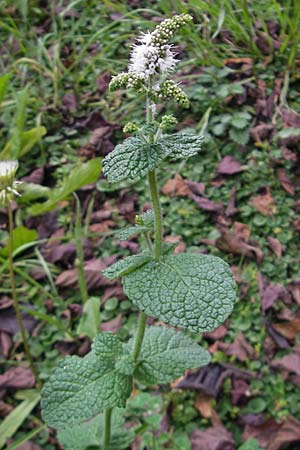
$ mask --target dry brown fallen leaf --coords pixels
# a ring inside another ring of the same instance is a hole
[[[298,280],[296,280],[292,282],[288,285],[289,292],[290,290],[293,299],[299,306],[300,304],[300,281]]]
[[[115,318],[109,321],[101,323],[100,330],[104,332],[110,332],[115,333],[121,328],[122,324],[122,314],[118,314]]]
[[[111,264],[116,261],[116,257],[110,257],[109,260],[105,259],[101,260],[94,258],[84,263],[84,270],[88,289],[92,290],[93,289],[104,286],[111,286],[117,283],[116,282],[108,279],[102,275],[101,271]],[[61,272],[56,279],[55,284],[60,287],[68,288],[76,286],[78,281],[77,270],[76,268]]]
[[[267,449],[269,445],[274,439],[274,437],[280,428],[280,424],[274,418],[270,418],[265,421],[261,423],[256,424],[252,424],[246,425],[242,437],[243,441],[247,441],[249,439],[253,438],[257,440],[259,444],[262,448]]]
[[[188,197],[191,195],[191,191],[186,182],[187,181],[180,176],[182,175],[176,174],[174,178],[169,179],[166,183],[161,189],[162,193],[167,196],[181,196]]]
[[[223,339],[227,334],[228,332],[227,328],[223,325],[218,326],[215,330],[211,332],[207,332],[203,333],[203,337],[206,339],[209,339],[214,341],[219,339]]]
[[[285,169],[282,168],[277,170],[277,175],[283,189],[292,196],[294,196],[295,192],[295,187],[291,181],[288,177],[286,173]]]
[[[217,166],[216,171],[218,174],[227,175],[231,175],[236,174],[241,172],[245,169],[244,168],[236,159],[229,155],[227,155],[219,162]]]
[[[231,253],[240,255],[244,255],[250,258],[255,258],[259,262],[263,261],[264,256],[262,251],[257,247],[247,242],[240,236],[233,233],[226,229],[221,229],[221,236],[215,240],[215,246],[220,250],[227,253]]]
[[[221,425],[221,421],[213,407],[212,404],[215,398],[204,393],[198,393],[195,402],[195,407],[198,411],[202,417],[206,418],[211,419],[213,425]]]
[[[287,416],[289,417],[284,418],[282,423],[279,429],[273,439],[268,446],[267,450],[282,450],[286,449],[290,445],[294,444],[293,449],[300,448],[300,421],[295,418],[291,416]],[[296,446],[297,443],[297,448]]]
[[[276,368],[277,369],[282,370],[300,375],[300,354],[296,353],[290,353],[282,358],[278,358],[273,360],[270,365],[272,368]]]
[[[296,336],[300,336],[300,312],[298,312],[295,316],[294,318],[290,319],[287,321],[279,323],[273,323],[273,327],[274,327],[276,331],[285,337],[290,340],[295,340]]]
[[[32,373],[32,371],[28,368],[23,367],[14,367],[10,368],[0,376],[0,385],[1,389],[9,388],[20,389],[24,389],[31,388],[35,386],[35,379]]]
[[[193,430],[190,436],[191,450],[235,450],[236,446],[233,438],[230,432],[225,428],[221,425],[210,427],[203,431],[197,429]]]
[[[250,385],[245,380],[233,377],[232,383],[231,398],[232,404],[236,406],[238,405],[241,406],[245,405],[249,400],[250,397],[252,393],[251,392]]]
[[[264,192],[255,196],[250,199],[250,205],[251,205],[259,212],[264,215],[270,216],[274,214],[276,211],[276,206],[269,187],[264,188]]]
[[[281,258],[283,251],[283,247],[279,239],[268,236],[267,239],[269,245],[271,249],[277,257],[277,258]]]
[[[300,448],[300,422],[294,416],[288,416],[283,418],[281,422],[277,422],[274,418],[270,418],[263,422],[262,423],[246,425],[242,438],[245,441],[252,438],[256,439],[261,447],[267,450],[285,450],[289,448],[297,449]]]
[[[177,173],[174,178],[168,180],[166,184],[161,189],[164,195],[171,196],[179,196],[188,197],[194,200],[198,205],[202,209],[209,212],[221,212],[223,209],[223,205],[215,202],[211,200],[204,196],[205,188],[204,183],[199,183],[184,179]]]
[[[211,353],[215,353],[220,350],[224,352],[227,356],[235,356],[238,360],[243,362],[248,358],[252,359],[257,357],[256,353],[252,346],[246,341],[242,332],[239,332],[235,339],[232,343],[228,343],[217,341],[208,348]]]
[[[174,251],[175,254],[181,253],[185,251],[186,247],[185,243],[182,240],[182,236],[175,236],[171,235],[173,236],[168,236],[164,238],[164,242],[177,244],[177,245]]]
[[[262,276],[260,272],[258,272],[257,275],[259,290],[260,299],[263,311],[265,312],[273,306],[278,299],[282,299],[284,303],[290,305],[292,300],[291,296],[288,291],[283,285],[279,284],[271,284]]]

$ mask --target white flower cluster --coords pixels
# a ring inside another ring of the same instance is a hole
[[[133,46],[128,71],[143,79],[147,82],[150,76],[161,73],[162,74],[166,74],[172,71],[178,61],[172,51],[172,45],[169,44],[170,39],[176,30],[192,19],[189,15],[182,14],[166,20],[156,27],[152,33],[148,32],[138,39],[139,44]]]
[[[134,46],[131,55],[129,69],[128,67],[129,73],[132,73],[140,77],[147,82],[149,77],[158,73],[165,74],[173,70],[178,60],[173,56],[175,56],[171,50],[171,45],[166,45],[158,47],[154,45],[150,42],[150,44],[142,43]]]
[[[14,195],[20,196],[17,190],[17,186],[22,183],[15,181],[15,175],[18,168],[18,162],[14,160],[8,160],[4,161],[0,161],[0,205],[6,205],[8,201],[11,201]]]
[[[114,90],[120,87],[127,87],[140,88],[144,82],[145,85],[153,75],[166,74],[172,71],[178,61],[175,56],[172,50],[172,46],[169,42],[175,32],[181,27],[192,20],[192,16],[185,14],[181,14],[165,20],[158,25],[152,33],[148,32],[142,35],[138,40],[138,44],[133,46],[131,53],[130,62],[127,73],[122,73],[113,78],[110,85],[110,89]]]

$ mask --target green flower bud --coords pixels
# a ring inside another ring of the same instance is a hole
[[[135,218],[135,223],[138,225],[144,226],[148,228],[152,228],[154,223],[154,213],[153,209],[150,209],[145,212],[139,215],[136,215]]]
[[[123,128],[123,132],[127,134],[132,134],[139,130],[139,128],[136,124],[132,122],[128,122],[128,124],[127,122]]]
[[[181,15],[176,15],[161,22],[155,29],[152,34],[152,41],[154,45],[158,46],[162,46],[168,44],[173,36],[177,30],[181,28],[189,22],[193,20],[192,16],[188,14],[179,14]]]
[[[175,126],[178,122],[175,116],[173,115],[164,115],[162,118],[160,125],[160,128],[163,130],[169,129]]]
[[[121,88],[132,88],[137,89],[141,88],[143,79],[135,74],[130,72],[127,73],[123,72],[113,77],[109,85],[109,89],[110,91],[114,91]]]
[[[155,97],[156,95],[156,100],[159,101],[165,99],[173,99],[181,105],[186,108],[189,108],[190,104],[187,96],[184,92],[174,81],[170,80],[166,80],[165,82],[160,85],[158,89],[154,92]]]

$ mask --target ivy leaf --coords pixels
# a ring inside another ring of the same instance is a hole
[[[165,152],[165,156],[174,159],[188,158],[197,154],[201,149],[204,138],[198,135],[186,133],[180,133],[174,135],[163,137],[159,142],[163,148]]]
[[[187,329],[193,332],[199,332],[212,331],[226,319],[232,310],[236,296],[235,289],[235,283],[228,265],[220,258],[208,255],[192,254],[166,255],[157,261],[153,260],[145,264],[137,270],[124,276],[123,281],[124,291],[133,303],[147,314],[160,319],[167,323]]]
[[[90,447],[94,447],[102,449],[101,443],[102,445],[104,430],[104,416],[101,414],[84,423],[69,427],[58,431],[58,438],[65,450],[85,450]],[[111,424],[111,438],[108,450],[121,450],[127,448],[134,439],[134,433],[130,430],[128,430],[123,427],[124,423],[123,413],[122,409],[114,408],[112,413]]]
[[[109,182],[117,182],[126,179],[134,179],[145,175],[159,165],[165,156],[163,150],[159,144],[151,144],[147,143],[139,137],[130,137],[121,144],[118,144],[113,151],[106,156],[103,161],[103,171]]]
[[[104,276],[112,280],[119,277],[124,276],[129,273],[136,270],[146,263],[150,261],[151,257],[148,251],[140,254],[136,255],[129,256],[118,261],[114,264],[109,267],[102,272]]]
[[[119,372],[115,366],[119,358],[122,358],[122,344],[114,334],[106,333],[97,336],[94,342],[92,351],[83,358],[73,356],[65,358],[57,367],[44,387],[42,393],[42,403],[43,417],[48,425],[58,428],[82,422],[109,407],[117,406],[122,407],[131,393],[132,385],[131,377]]]
[[[188,369],[194,368],[206,365],[210,362],[210,354],[204,349],[203,349],[189,337],[175,330],[162,327],[151,327],[146,330],[144,338],[141,352],[139,356],[138,365],[134,374],[136,378],[144,384],[150,385],[170,382],[182,375]],[[131,339],[127,345],[131,352],[134,345],[135,340]]]

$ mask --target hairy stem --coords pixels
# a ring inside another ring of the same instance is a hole
[[[147,318],[146,314],[142,311],[141,310],[140,314],[138,326],[135,343],[133,353],[133,358],[135,362],[137,360],[141,350],[143,340],[146,327],[147,319]]]
[[[77,258],[75,263],[77,271],[79,289],[80,289],[81,296],[83,303],[86,303],[88,299],[88,291],[87,286],[84,269],[84,255],[82,241],[81,213],[80,202],[78,196],[74,194],[76,201],[76,213],[75,230],[75,234],[76,248]]]
[[[10,279],[12,298],[17,320],[18,326],[20,332],[25,353],[30,366],[32,372],[39,388],[41,384],[33,361],[32,355],[31,355],[27,338],[23,322],[19,303],[17,295],[16,287],[15,282],[13,262],[13,216],[11,204],[9,201],[7,206],[8,212],[9,234],[9,251],[8,260]]]
[[[163,240],[163,232],[162,213],[157,182],[155,169],[148,173],[148,179],[153,207],[155,219],[155,258],[157,259],[161,256],[162,252]],[[153,113],[151,107],[150,95],[152,88],[152,80],[150,79],[148,88],[148,92],[146,106],[146,114],[147,124],[153,123]],[[149,143],[155,142],[155,136],[152,131],[149,135]]]
[[[153,207],[155,220],[155,258],[159,258],[162,254],[163,238],[163,231],[162,214],[160,202],[157,182],[155,170],[149,172],[148,179],[150,190]]]
[[[114,408],[108,408],[105,410],[104,417],[104,430],[103,445],[103,449],[106,450],[109,448],[110,441],[111,437],[111,417],[113,409]]]

